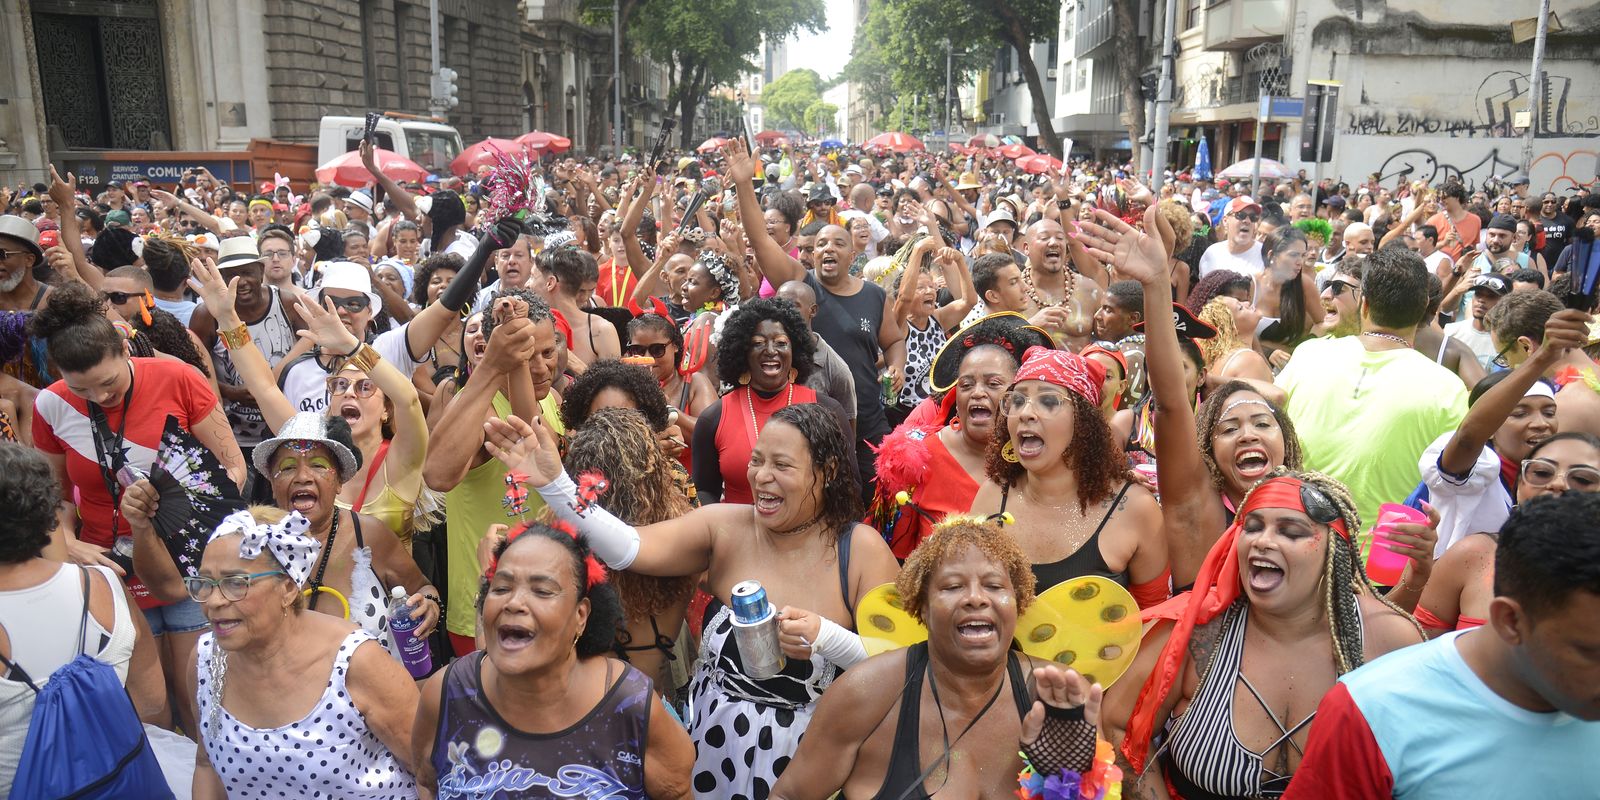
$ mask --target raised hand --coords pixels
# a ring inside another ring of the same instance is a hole
[[[1037,700],[1022,721],[1021,743],[1028,745],[1036,741],[1043,726],[1046,713],[1046,705],[1061,709],[1084,708],[1084,721],[1099,728],[1101,707],[1104,693],[1100,684],[1090,685],[1077,671],[1050,664],[1033,670]]]
[[[47,192],[62,213],[68,213],[76,204],[77,179],[70,171],[64,181],[53,165],[50,166],[51,183]]]
[[[542,418],[535,418],[533,425],[513,415],[503,419],[490,419],[485,424],[485,448],[512,471],[520,472],[528,476],[527,484],[535,488],[551,483],[559,477],[563,470],[554,436],[544,424]]]
[[[326,352],[336,354],[347,354],[358,348],[361,343],[342,323],[330,298],[324,297],[322,305],[312,302],[308,296],[303,295],[295,300],[300,316],[308,325],[308,329],[296,331],[299,337],[310,341]]]
[[[749,154],[743,141],[736,138],[723,145],[722,150],[723,156],[726,162],[726,173],[730,181],[737,185],[748,185],[754,180],[755,172],[755,166],[754,161]]]
[[[230,280],[225,280],[211,258],[196,258],[191,260],[191,273],[186,282],[201,298],[205,306],[219,322],[223,321],[222,315],[234,313],[238,282],[240,278],[236,276]]]
[[[1118,274],[1146,285],[1162,283],[1168,279],[1166,251],[1160,239],[1147,233],[1139,231],[1103,209],[1094,209],[1095,222],[1082,222],[1077,237],[1089,254],[1114,267]],[[1147,230],[1158,230],[1161,223],[1156,207],[1152,205],[1146,211],[1145,222]]]

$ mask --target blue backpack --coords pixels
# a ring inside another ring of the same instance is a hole
[[[87,625],[90,591],[88,570],[82,570],[84,603],[80,624],[78,656],[51,674],[42,689],[18,666],[0,655],[0,665],[10,670],[11,677],[28,685],[37,696],[10,797],[16,800],[115,798],[134,800],[172,800],[172,794],[128,694],[112,667],[82,651]]]

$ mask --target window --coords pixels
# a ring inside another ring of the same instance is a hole
[[[758,95],[762,92],[763,84],[763,79],[761,75],[757,74],[751,76],[751,92]]]
[[[448,171],[450,163],[459,155],[462,148],[459,138],[446,133],[420,129],[408,128],[405,133],[410,159],[425,169],[438,174],[443,174]]]
[[[1201,24],[1201,15],[1205,0],[1184,0],[1185,4],[1184,17],[1184,30],[1195,28]]]

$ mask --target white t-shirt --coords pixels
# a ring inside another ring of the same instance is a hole
[[[1263,250],[1261,242],[1254,242],[1244,253],[1236,255],[1229,248],[1229,243],[1225,241],[1212,244],[1205,251],[1201,259],[1199,268],[1201,277],[1220,269],[1231,270],[1249,276],[1259,275],[1264,269]]]
[[[1424,257],[1424,261],[1430,272],[1436,276],[1441,274],[1440,263],[1442,262],[1446,265],[1445,271],[1452,270],[1454,266],[1452,261],[1448,255],[1441,250],[1436,250],[1431,254]]]
[[[1446,335],[1457,339],[1467,345],[1474,353],[1481,366],[1488,370],[1489,363],[1498,353],[1491,334],[1487,331],[1479,331],[1474,328],[1472,319],[1464,319],[1447,325],[1443,329]]]
[[[326,383],[330,373],[313,358],[305,358],[294,363],[284,373],[282,384],[283,393],[297,411],[325,412],[330,403]],[[392,329],[378,336],[371,344],[381,357],[399,370],[402,374],[411,375],[422,362],[412,358],[407,343],[408,323]]]

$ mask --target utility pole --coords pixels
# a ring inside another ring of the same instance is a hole
[[[620,158],[622,151],[622,127],[623,123],[622,98],[624,88],[620,49],[620,0],[613,0],[612,6],[613,16],[613,75],[614,113],[612,143],[613,149],[612,158]]]
[[[1529,123],[1525,131],[1522,151],[1521,168],[1525,176],[1531,170],[1535,139],[1543,103],[1544,81],[1542,73],[1542,67],[1550,13],[1550,0],[1541,0],[1533,56],[1529,95]]]
[[[1165,0],[1165,15],[1160,74],[1155,109],[1155,123],[1151,162],[1151,190],[1158,195],[1163,183],[1167,162],[1171,107],[1174,99],[1175,32],[1177,0]]]
[[[429,107],[432,114],[442,118],[448,110],[460,104],[457,95],[458,88],[455,82],[457,74],[454,70],[441,66],[440,44],[440,21],[438,7],[438,0],[429,0],[430,26],[430,92]]]
[[[953,43],[947,37],[944,41],[947,53],[946,64],[946,77],[943,101],[944,107],[944,138],[945,150],[949,151],[951,124],[951,92],[953,57]]]

